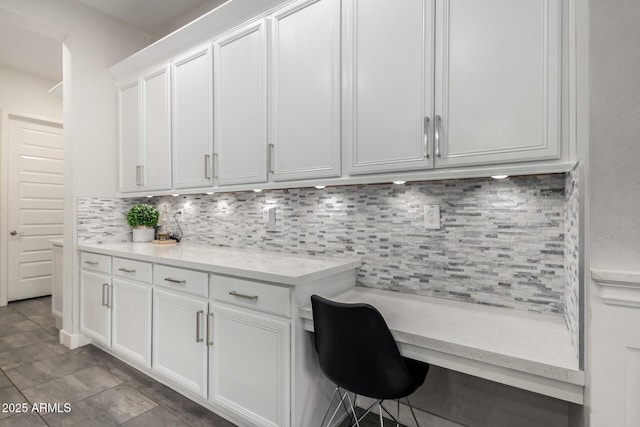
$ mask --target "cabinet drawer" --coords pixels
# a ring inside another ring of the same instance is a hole
[[[123,258],[113,257],[113,275],[131,279],[151,284],[152,280],[152,264],[147,262],[137,261]]]
[[[290,317],[291,304],[290,299],[290,289],[286,287],[282,287],[243,279],[211,274],[210,279],[211,294],[213,299],[261,311],[275,314],[286,317]]]
[[[81,265],[82,269],[86,270],[95,271],[111,274],[111,257],[107,255],[103,255],[85,252],[81,252]]]
[[[208,297],[208,273],[204,272],[155,264],[153,271],[153,283],[159,286],[187,293],[204,297]]]

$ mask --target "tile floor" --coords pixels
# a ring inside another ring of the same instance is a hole
[[[0,307],[0,405],[0,427],[43,426],[138,426],[169,427],[194,426],[233,427],[229,422],[95,347],[90,345],[72,351],[57,343],[58,332],[50,315],[51,301],[48,297],[9,303],[7,307]],[[71,411],[67,413],[31,412],[31,404],[44,403],[59,403],[62,411],[64,403],[69,403]],[[28,413],[16,413],[4,404],[27,405]]]
[[[9,303],[6,307],[0,307],[0,406],[0,427],[78,426],[177,427],[189,426],[234,427],[231,423],[90,344],[72,351],[58,343],[58,333],[51,315],[51,300],[49,296]],[[59,404],[60,412],[32,411],[33,403]],[[377,417],[369,415],[361,427],[379,426]],[[26,405],[27,412],[16,412],[15,406],[22,408]],[[64,412],[64,403],[70,404],[70,412]]]

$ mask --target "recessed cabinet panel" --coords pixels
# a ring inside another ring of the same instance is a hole
[[[152,290],[150,286],[142,285],[119,279],[113,279],[112,312],[112,349],[123,356],[148,368],[151,368],[151,322]]]
[[[345,76],[344,89],[344,118],[343,125],[347,146],[349,174],[432,168],[433,161],[429,153],[433,148],[429,135],[433,111],[433,2],[429,0],[405,0],[398,2],[383,0],[350,0],[345,3],[345,32],[348,39],[344,53]]]
[[[297,2],[275,13],[272,18],[271,60],[271,100],[270,104],[271,136],[270,143],[274,144],[272,156],[273,179],[277,181],[286,180],[340,176],[340,0],[306,0]]]
[[[207,397],[207,348],[205,340],[208,305],[205,301],[170,292],[154,289],[153,294],[153,336],[152,369],[182,387],[205,398]]]
[[[82,271],[80,285],[80,327],[83,334],[95,341],[107,346],[111,346],[111,277],[106,275],[84,271]]]
[[[171,124],[169,94],[169,76],[168,67],[163,67],[159,72],[143,78],[143,123],[144,181],[144,190],[164,190],[171,189]]]
[[[290,399],[288,391],[290,363],[289,323],[246,310],[232,308],[215,303],[212,307],[213,342],[211,356],[210,377],[211,401],[225,407],[249,420],[252,425],[265,426],[289,426],[289,413]]]
[[[436,167],[500,163],[559,158],[560,154],[560,2],[548,0],[489,0],[480,2],[473,0],[437,0],[437,32],[440,36],[437,43],[436,90],[436,113],[441,119],[435,123],[440,157],[436,157]]]
[[[213,185],[212,174],[212,161],[213,147],[212,124],[213,120],[212,109],[212,94],[211,51],[210,47],[204,47],[192,52],[185,57],[176,61],[173,65],[173,94],[172,98],[173,140],[173,156],[174,188],[195,188]]]
[[[215,112],[215,135],[216,155],[215,174],[218,185],[223,185],[266,182],[267,178],[267,133],[266,120],[267,98],[266,62],[267,48],[266,30],[264,21],[259,21],[219,41],[214,44],[215,84],[214,90]]]
[[[140,144],[140,86],[138,81],[136,83],[120,88],[119,93],[119,104],[120,112],[119,123],[120,127],[119,144],[119,183],[120,191],[124,192],[141,191],[140,170],[142,163]]]

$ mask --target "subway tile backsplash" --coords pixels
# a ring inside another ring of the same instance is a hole
[[[245,192],[135,199],[104,199],[78,198],[79,243],[131,240],[125,216],[132,205],[138,203],[167,204],[172,213],[184,208],[183,223],[184,241],[191,243],[260,249],[309,254],[336,255],[345,254],[361,256],[364,261],[357,278],[358,285],[544,313],[565,314],[565,297],[571,298],[565,283],[566,185],[565,173],[548,175],[513,177],[505,180],[477,179],[419,182],[402,185],[384,184],[279,190],[266,190],[260,193]],[[423,205],[440,204],[442,229],[430,231],[424,227]],[[262,221],[262,208],[266,206],[276,206],[276,226],[267,227]],[[565,316],[574,317],[573,311]]]

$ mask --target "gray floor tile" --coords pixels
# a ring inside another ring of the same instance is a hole
[[[11,381],[9,379],[4,373],[0,371],[0,388],[3,388],[12,385]]]
[[[40,327],[46,329],[51,327],[55,327],[55,319],[50,313],[45,313],[28,316],[28,318]]]
[[[6,387],[0,388],[0,403],[5,404],[15,404],[26,403],[27,401],[17,388],[11,385]],[[15,414],[15,412],[0,412],[0,419],[7,418]]]
[[[36,330],[42,328],[32,321],[27,319],[17,322],[4,325],[0,328],[0,337],[4,337],[17,334],[23,332],[27,332]]]
[[[55,341],[55,339],[52,335],[40,329],[28,332],[23,332],[0,338],[0,353],[1,353],[39,342],[51,341]]]
[[[176,416],[172,414],[165,409],[159,406],[158,406],[129,421],[121,425],[124,427],[160,427],[158,426],[167,427],[189,427],[189,424],[188,424]]]
[[[9,417],[0,420],[0,427],[47,427],[47,425],[43,419],[36,413],[32,412],[23,413],[15,414]]]
[[[122,380],[100,367],[94,366],[66,376],[49,381],[23,391],[24,394],[30,402],[65,403],[73,403],[113,387],[122,383]]]
[[[6,311],[0,312],[0,326],[12,324],[18,322],[28,320],[28,318],[20,313],[13,310],[8,310]],[[6,307],[1,307],[4,308]]]
[[[110,372],[122,379],[126,383],[131,386],[135,388],[141,388],[150,386],[157,383],[154,379],[146,375],[132,367],[125,365],[118,367],[114,367],[110,369]]]
[[[35,299],[31,299],[12,302],[10,306],[12,309],[26,316],[30,316],[45,313],[51,313],[51,308],[50,301],[48,304],[46,299],[41,299],[37,298]]]
[[[50,358],[30,364],[21,366],[17,368],[5,371],[6,374],[18,389],[24,390],[45,382],[82,370],[95,365],[95,363],[90,358],[83,354],[77,354],[71,353]]]
[[[70,412],[65,414],[58,413],[42,415],[50,427],[74,425],[86,425],[87,420],[91,420],[91,426],[102,426],[119,425],[140,415],[158,406],[137,390],[127,385],[119,385],[73,404]]]
[[[160,383],[155,384],[140,390],[151,399],[166,409],[173,414],[179,417],[192,426],[234,427],[235,425],[224,419],[219,416]]]
[[[46,341],[33,344],[6,352],[0,353],[0,369],[7,370],[15,368],[20,366],[63,354],[70,353],[70,350],[54,341]]]

